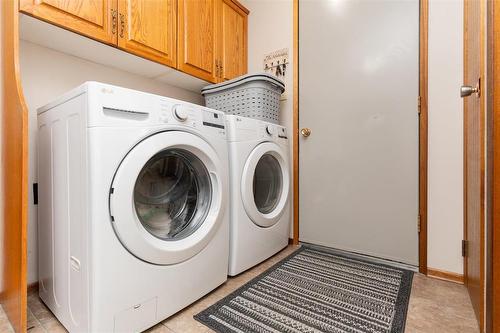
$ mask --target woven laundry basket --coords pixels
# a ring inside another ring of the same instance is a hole
[[[266,73],[246,75],[224,82],[207,86],[202,89],[202,95],[204,96],[207,107],[222,111],[228,114],[258,119],[278,124],[279,123],[280,101],[280,96],[285,91],[285,86],[283,82],[275,77]]]

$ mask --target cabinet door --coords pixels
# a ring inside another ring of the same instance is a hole
[[[218,16],[218,0],[178,0],[178,69],[184,72],[210,82],[217,82],[218,71],[216,69],[217,46]]]
[[[247,21],[248,11],[231,0],[222,0],[221,21],[221,66],[221,80],[228,80],[247,73]]]
[[[20,10],[25,13],[72,31],[109,44],[116,44],[117,40],[116,33],[116,0],[20,0]]]
[[[175,67],[176,63],[176,36],[177,32],[176,27],[176,0],[118,0],[119,26],[119,31],[118,46],[123,49],[135,54],[160,63]]]

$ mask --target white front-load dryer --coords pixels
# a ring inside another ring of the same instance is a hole
[[[231,115],[226,117],[230,163],[230,236],[229,275],[234,276],[263,261],[287,246],[289,237],[290,213],[290,183],[289,152],[288,140],[285,127],[254,119]]]
[[[152,326],[193,302],[223,283],[227,279],[229,234],[228,221],[228,183],[226,130],[223,113],[177,100],[89,81],[39,110],[39,215],[38,219],[39,247],[39,296],[70,332],[137,332]]]

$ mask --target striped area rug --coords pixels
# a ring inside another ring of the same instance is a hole
[[[403,333],[404,329],[413,273],[409,271],[347,257],[322,249],[307,246],[303,246],[292,254],[262,274],[207,309],[193,317],[217,332],[331,332],[376,333],[380,332]]]

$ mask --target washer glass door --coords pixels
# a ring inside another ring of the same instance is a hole
[[[270,227],[277,223],[285,210],[288,202],[290,182],[287,155],[283,149],[277,144],[269,142],[265,142],[257,146],[249,155],[243,170],[241,184],[241,188],[242,200],[247,214],[255,224],[261,227]]]
[[[203,222],[207,215],[211,201],[211,185],[210,176],[207,169],[198,157],[186,150],[175,148],[173,149],[166,149],[156,154],[148,161],[139,174],[134,187],[134,202],[137,215],[144,228],[153,235],[163,240],[179,240],[192,234]]]
[[[220,160],[219,155],[210,144],[198,136],[187,132],[177,131],[168,131],[154,134],[146,138],[133,147],[123,159],[117,170],[111,187],[109,204],[112,225],[119,240],[130,253],[146,262],[163,265],[175,264],[187,260],[201,251],[213,238],[224,219],[227,199],[227,174],[223,174],[227,170]]]

